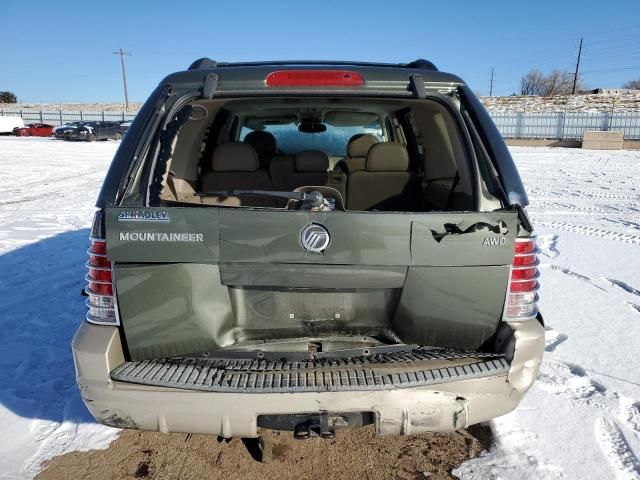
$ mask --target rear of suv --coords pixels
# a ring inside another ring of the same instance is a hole
[[[528,199],[508,150],[483,107],[463,81],[422,59],[408,64],[318,62],[219,63],[201,58],[187,70],[166,77],[137,114],[111,165],[98,200],[89,253],[86,295],[88,314],[72,341],[78,384],[86,406],[100,423],[121,427],[256,438],[259,428],[293,430],[300,439],[315,434],[330,436],[338,427],[374,424],[378,434],[396,435],[460,429],[513,410],[537,377],[544,346],[543,320],[537,309],[538,275],[535,236],[524,209]]]

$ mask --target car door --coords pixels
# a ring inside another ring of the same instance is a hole
[[[118,132],[119,126],[117,122],[109,122],[109,137],[107,138],[115,139],[116,137],[116,133]]]
[[[94,132],[97,140],[102,140],[104,137],[104,124],[101,122],[96,122],[94,128]]]

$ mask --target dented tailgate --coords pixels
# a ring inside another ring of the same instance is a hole
[[[509,211],[485,213],[420,213],[320,212],[222,208],[140,208],[108,207],[105,220],[108,254],[114,268],[120,318],[133,360],[227,348],[243,341],[275,338],[346,334],[374,335],[383,333],[396,336],[406,343],[447,347],[476,348],[494,333],[501,316],[517,227],[517,213]],[[327,249],[321,254],[308,251],[300,244],[300,230],[313,223],[323,226],[331,237]]]

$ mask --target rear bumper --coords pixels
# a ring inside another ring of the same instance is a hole
[[[256,437],[258,428],[258,416],[263,415],[369,412],[374,414],[377,433],[394,435],[413,434],[428,431],[451,431],[490,419],[513,410],[536,378],[544,348],[544,329],[537,321],[510,324],[512,335],[505,343],[515,346],[508,371],[480,378],[451,379],[439,384],[381,390],[329,391],[284,393],[270,392],[262,393],[212,392],[144,385],[111,380],[111,372],[125,361],[117,328],[83,323],[73,339],[73,351],[80,393],[87,407],[98,421],[112,426],[166,432],[206,433],[230,437]]]

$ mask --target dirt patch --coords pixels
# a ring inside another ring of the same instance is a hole
[[[385,479],[452,479],[451,470],[464,461],[477,456],[491,445],[491,432],[487,426],[474,426],[467,430],[448,434],[433,433],[403,437],[375,437],[373,426],[364,428],[339,431],[333,440],[313,439],[296,441],[290,433],[273,432],[273,461],[269,465],[258,462],[252,457],[251,446],[239,439],[228,441],[205,435],[177,434],[164,435],[160,433],[125,430],[109,449],[70,453],[53,459],[36,478],[40,480],[65,478],[70,480],[90,478],[94,480],[109,479],[222,479],[226,480],[259,478],[296,479]]]

